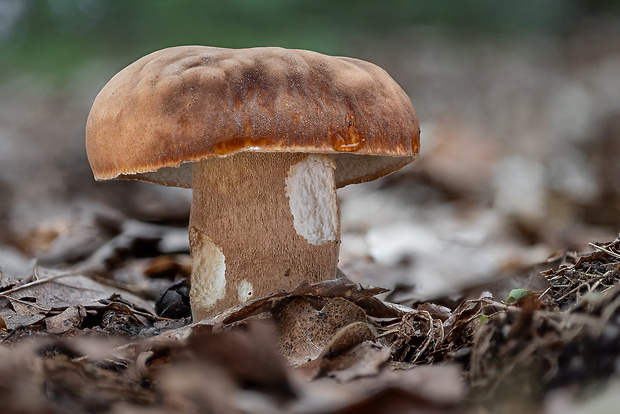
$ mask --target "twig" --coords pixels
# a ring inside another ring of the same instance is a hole
[[[583,282],[571,290],[555,300],[557,302],[558,302],[564,299],[570,295],[577,292],[577,293],[584,287],[589,287],[589,286],[588,282]]]
[[[52,311],[52,309],[39,306],[31,302],[16,298],[11,297],[10,300],[15,301],[24,305],[27,306],[36,308],[47,313]],[[0,297],[6,297],[8,296],[1,293],[0,292]]]
[[[62,277],[71,276],[78,274],[74,272],[68,272],[70,273],[59,274],[47,277],[48,278],[38,279],[33,281],[19,286],[6,291],[0,292],[0,294],[5,296],[11,294],[20,290],[44,283],[50,280],[57,279]]]
[[[539,300],[546,294],[551,290],[552,286],[550,285],[538,296],[538,300]],[[565,286],[567,287],[571,286],[569,285]]]
[[[620,259],[620,254],[614,252],[604,247],[596,245],[597,244],[591,243],[587,243],[591,246],[604,252],[613,257]]]
[[[35,280],[39,280],[40,278],[38,274],[38,258],[35,258],[33,269],[33,276]]]

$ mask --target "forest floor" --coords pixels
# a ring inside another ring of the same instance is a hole
[[[401,171],[377,181],[339,190],[342,230],[340,268],[346,277],[255,300],[194,324],[190,319],[187,278],[192,270],[186,231],[192,192],[133,182],[95,183],[82,146],[84,125],[93,96],[114,71],[106,68],[77,77],[75,84],[61,90],[44,86],[28,75],[0,85],[0,195],[0,396],[3,412],[38,413],[196,413],[200,412],[329,413],[377,412],[448,413],[592,413],[617,408],[620,392],[620,239],[620,162],[620,51],[618,23],[597,22],[561,39],[455,41],[431,32],[406,32],[382,41],[360,39],[357,56],[383,65],[411,96],[422,122],[422,152],[419,159]]]

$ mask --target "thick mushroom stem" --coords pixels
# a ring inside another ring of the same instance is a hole
[[[335,164],[331,155],[290,153],[241,153],[221,158],[213,158],[193,164],[193,198],[190,222],[190,242],[193,265],[190,297],[194,321],[198,320],[250,299],[258,298],[284,290],[292,289],[305,280],[310,283],[335,278],[339,251],[340,229],[334,177]]]

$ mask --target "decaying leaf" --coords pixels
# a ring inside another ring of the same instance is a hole
[[[0,300],[0,315],[5,322],[7,329],[10,330],[23,326],[29,326],[37,323],[43,320],[49,309],[41,308],[26,301],[8,298],[4,298],[5,300]]]
[[[90,277],[80,274],[67,273],[44,268],[37,268],[37,279],[11,288],[0,293],[0,315],[5,321],[8,329],[30,326],[49,317],[46,321],[47,332],[56,334],[66,332],[70,327],[81,328],[81,321],[86,317],[85,309],[93,310],[98,309],[102,310],[109,305],[105,301],[109,298],[116,298],[118,293],[122,293],[124,299],[135,312],[141,311],[150,316],[154,314],[152,305],[143,299],[123,289],[99,282]],[[71,316],[66,312],[73,312],[79,309],[78,313]]]
[[[87,315],[86,309],[80,305],[72,305],[59,314],[45,319],[45,327],[47,332],[55,334],[59,334],[64,333],[71,329],[80,329],[84,319]]]
[[[344,383],[360,377],[374,376],[378,374],[381,368],[391,357],[391,349],[372,340],[367,340],[344,349],[337,354],[329,354],[325,352],[319,357],[320,362],[318,371],[315,376],[323,374],[334,378],[338,381]]]
[[[15,287],[0,293],[5,296],[17,299],[32,298],[32,303],[42,308],[65,308],[72,305],[81,305],[86,306],[96,304],[99,300],[107,298],[117,293],[122,293],[125,298],[136,304],[136,307],[153,312],[151,304],[143,299],[122,288],[103,283],[82,274],[69,273],[39,268],[38,273],[38,279]]]
[[[306,413],[327,412],[331,414],[338,414],[366,412],[371,413],[440,413],[444,414],[462,412],[465,395],[465,384],[463,380],[460,367],[456,365],[408,366],[409,369],[395,369],[388,366],[383,368],[378,375],[370,377],[362,377],[343,383],[332,377],[323,377],[305,385],[305,392],[292,406],[292,411]]]
[[[391,347],[393,360],[411,363],[430,363],[442,361],[451,361],[471,345],[475,334],[481,322],[479,317],[496,311],[494,302],[488,299],[466,300],[451,312],[448,308],[431,303],[423,303],[418,305],[418,309],[408,309],[401,307],[402,314],[399,318],[375,319],[375,323],[379,325],[379,337],[382,342]]]
[[[294,297],[280,308],[276,314],[278,322],[278,350],[285,357],[289,364],[296,366],[307,362],[316,359],[337,335],[339,331],[343,342],[347,342],[347,345],[340,345],[341,349],[353,342],[353,345],[368,339],[369,333],[367,325],[365,325],[366,315],[362,309],[348,300],[337,298],[329,298],[321,300],[303,297]],[[359,322],[366,326],[366,331],[359,325],[355,325],[351,330],[345,330],[349,326]],[[335,349],[339,344],[331,344]]]
[[[290,292],[283,292],[248,302],[187,326],[183,319],[171,320],[154,316],[151,302],[96,277],[36,267],[30,279],[20,279],[0,293],[0,316],[8,329],[1,336],[8,343],[17,343],[30,332],[68,338],[75,342],[48,342],[19,350],[25,354],[0,354],[0,375],[8,359],[18,357],[20,364],[29,359],[30,366],[19,379],[34,396],[35,405],[48,407],[51,414],[64,409],[109,412],[192,413],[206,410],[235,413],[260,411],[264,412],[337,413],[398,411],[432,413],[456,413],[466,397],[462,369],[475,394],[488,407],[495,407],[485,396],[539,400],[544,390],[572,383],[570,379],[612,374],[615,359],[620,357],[620,298],[620,287],[614,282],[613,254],[604,253],[575,261],[575,271],[607,269],[599,283],[588,281],[590,287],[608,287],[582,293],[570,313],[558,312],[532,294],[511,305],[494,301],[490,294],[446,306],[431,302],[418,303],[415,308],[385,302],[375,297],[385,289],[362,287],[343,278],[311,285],[305,283]],[[147,277],[172,278],[186,273],[172,256],[163,256],[157,261],[135,261],[132,268]],[[129,339],[129,343],[81,342],[83,337],[111,336]],[[0,381],[0,396],[17,392],[13,386]],[[528,386],[515,393],[512,386],[526,382]],[[435,364],[453,361],[463,362],[464,366]],[[557,270],[564,277],[571,272],[565,267]],[[182,298],[188,289],[173,290]],[[614,254],[616,245],[605,245]],[[602,365],[600,355],[609,355]],[[58,405],[66,399],[69,405]],[[15,400],[27,407],[27,402]]]
[[[77,360],[75,348],[59,342],[42,341],[30,343],[15,349],[0,347],[0,396],[3,412],[52,413],[81,412],[100,412],[108,410],[116,404],[122,402],[141,405],[153,403],[155,394],[147,388],[120,375],[115,371]]]

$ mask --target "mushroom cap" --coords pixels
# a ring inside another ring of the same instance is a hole
[[[201,46],[182,46],[160,50],[143,57],[119,72],[104,86],[93,103],[86,126],[86,147],[88,158],[96,179],[129,178],[182,187],[191,187],[191,163],[212,157],[222,157],[241,152],[293,152],[335,154],[337,187],[372,180],[399,169],[413,160],[419,151],[419,123],[411,101],[403,90],[384,70],[373,64],[353,58],[327,56],[315,52],[274,47],[242,49],[230,49]]]

